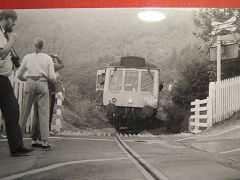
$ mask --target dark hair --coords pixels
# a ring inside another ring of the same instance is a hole
[[[1,10],[0,13],[0,20],[1,20],[5,18],[5,19],[9,18],[13,18],[13,19],[17,20],[17,12],[16,14],[15,10],[9,9],[3,9],[5,10]]]

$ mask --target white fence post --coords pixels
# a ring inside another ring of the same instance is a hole
[[[193,131],[196,133],[200,132],[199,131],[199,114],[200,116],[199,110],[200,106],[199,101],[199,99],[196,99],[195,102],[196,103],[195,106],[196,111],[195,112],[195,127]]]
[[[212,98],[208,97],[207,100],[207,126],[208,128],[212,126],[212,121],[213,113],[212,108],[213,110],[212,106],[213,102],[212,104]]]
[[[212,126],[213,124],[213,120],[215,117],[215,108],[216,110],[215,103],[215,84],[214,82],[210,82],[209,87],[209,97],[206,99],[208,99],[207,108],[208,110],[207,111],[208,121],[207,119],[208,124],[208,128]]]
[[[62,100],[61,99],[57,97],[57,102],[56,117],[56,131],[60,132],[59,131],[61,130],[62,126],[61,120],[62,110]]]

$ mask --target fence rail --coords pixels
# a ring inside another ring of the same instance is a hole
[[[189,130],[194,133],[200,132],[202,128],[208,128],[217,123],[227,119],[231,117],[236,111],[240,110],[240,76],[236,77],[220,81],[221,82],[211,82],[209,85],[209,96],[207,99],[203,100],[196,100],[190,104],[196,107],[191,108],[191,112],[194,112],[195,114],[190,116],[189,125]],[[200,115],[199,114],[200,112],[206,110],[207,112],[206,116]],[[199,119],[203,119],[206,118],[207,122],[203,123],[199,123]],[[206,105],[202,105],[203,104],[204,101]],[[200,105],[202,106],[201,108]]]

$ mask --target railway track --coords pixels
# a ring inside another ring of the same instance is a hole
[[[145,177],[148,180],[168,180],[170,179],[161,173],[156,169],[149,163],[145,160],[133,150],[122,140],[121,139],[118,133],[115,134],[115,139],[120,147],[123,151],[133,163],[138,169]]]

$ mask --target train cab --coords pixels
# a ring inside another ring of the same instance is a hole
[[[145,59],[140,57],[129,56],[127,57],[122,57],[120,61],[109,64],[104,70],[98,70],[97,74],[96,89],[99,93],[98,100],[105,108],[109,118],[118,117],[118,121],[124,121],[123,119],[127,117],[127,119],[145,118],[153,116],[157,109],[159,104],[159,99],[160,69],[155,66],[155,65],[145,62]]]

